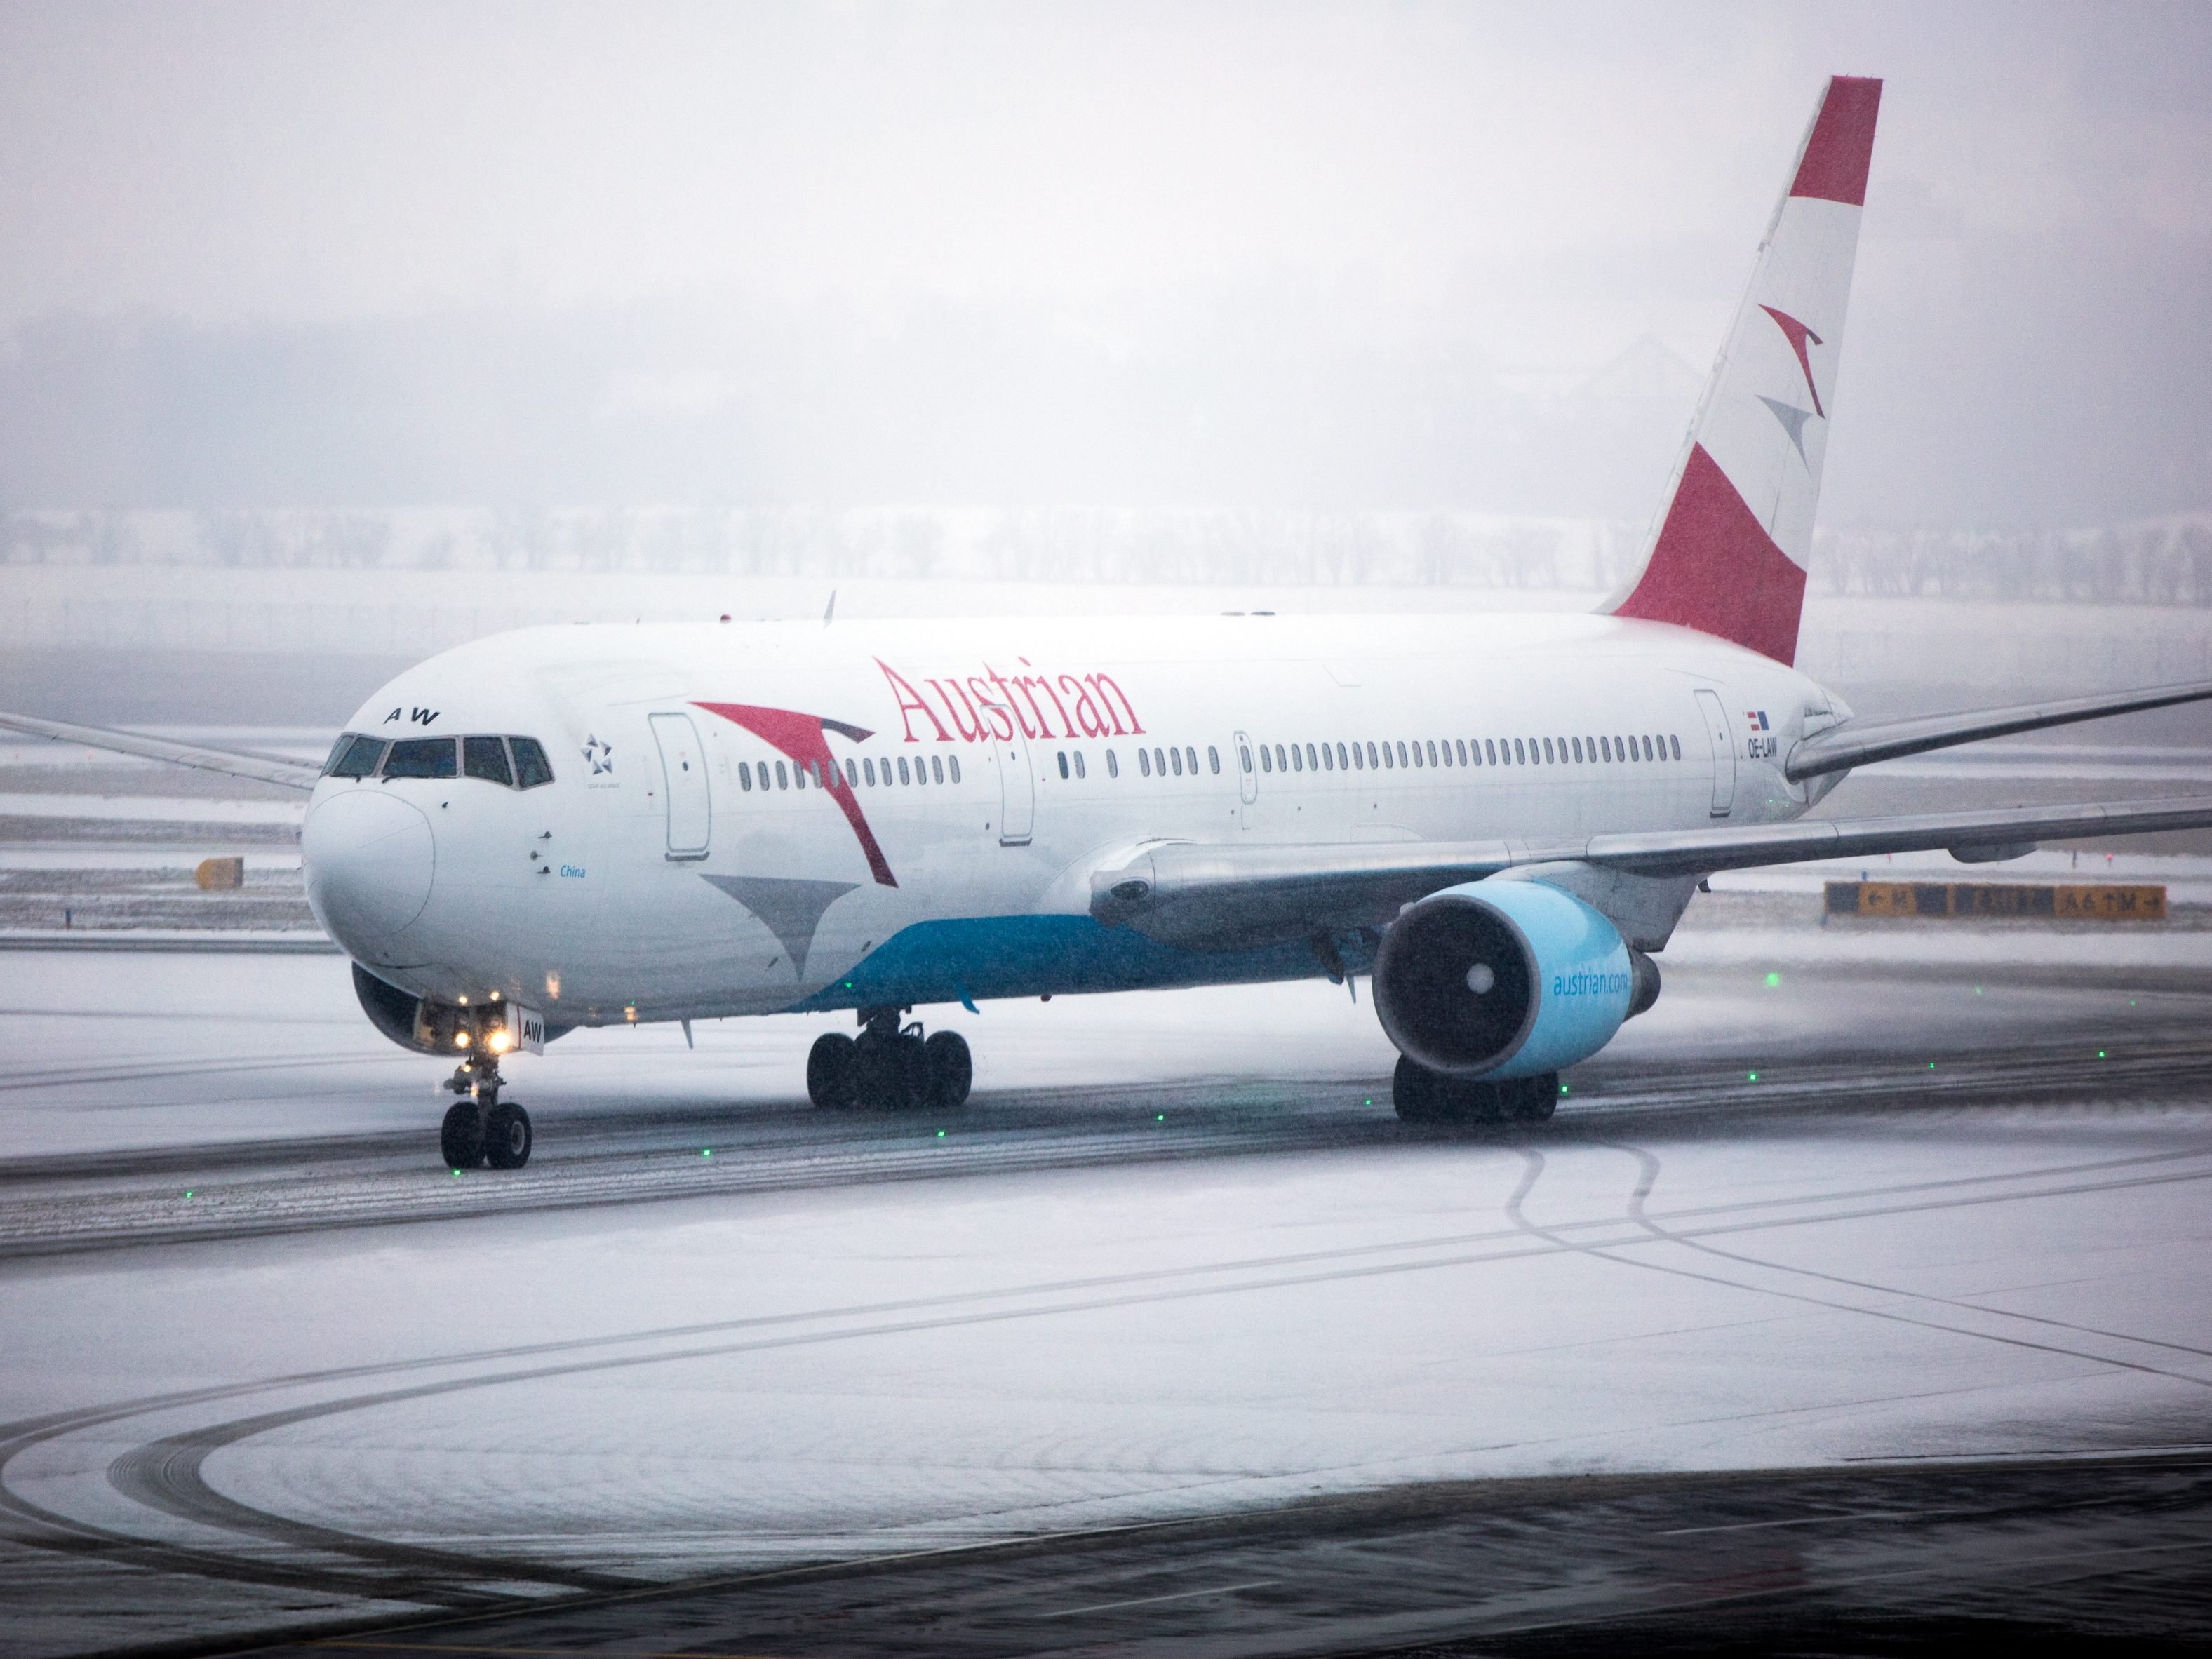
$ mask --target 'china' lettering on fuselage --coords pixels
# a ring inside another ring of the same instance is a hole
[[[1012,738],[1018,723],[1025,738],[1091,738],[1144,734],[1145,729],[1122,687],[1109,674],[1038,673],[1025,657],[1016,659],[1025,672],[1006,676],[986,663],[982,675],[908,678],[878,658],[877,661],[896,701],[908,742],[935,741],[977,743]]]

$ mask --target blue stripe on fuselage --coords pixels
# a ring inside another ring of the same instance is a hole
[[[1217,952],[1189,951],[1158,942],[1129,927],[1106,928],[1089,916],[1055,915],[944,920],[905,927],[820,992],[791,1006],[793,1012],[1006,998],[1283,981],[1319,976],[1322,966],[1308,944],[1290,943],[1255,950]],[[1351,971],[1367,972],[1372,953],[1363,939],[1338,941]]]

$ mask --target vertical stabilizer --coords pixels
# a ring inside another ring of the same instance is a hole
[[[1751,283],[1704,393],[1685,449],[1635,577],[1602,608],[1618,616],[1680,624],[1744,645],[1785,664],[1794,661],[1822,465],[1882,82],[1875,79],[1837,76],[1829,82],[1756,261]]]

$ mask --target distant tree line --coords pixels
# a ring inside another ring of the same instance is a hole
[[[1169,585],[1446,586],[1502,589],[1611,589],[1631,574],[1643,548],[1643,526],[1601,519],[1512,519],[1467,513],[1246,509],[732,507],[712,503],[687,507],[0,512],[0,562],[18,565],[171,564],[234,568],[388,568],[1095,582]],[[1815,538],[1814,578],[1833,595],[2212,606],[2212,514],[2084,530],[1969,531],[1883,527],[1822,530]]]

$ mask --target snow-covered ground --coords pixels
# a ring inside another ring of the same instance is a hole
[[[491,1577],[534,1596],[581,1571],[659,1579],[754,1564],[1099,1526],[1416,1480],[1638,1468],[1712,1468],[2199,1443],[2210,1420],[2212,1103],[2180,1097],[1824,1103],[1732,1121],[1567,1109],[1539,1134],[1365,1140],[1244,1156],[913,1180],[12,1261],[0,1273],[0,1419],[81,1413],[0,1468],[8,1491],[77,1524],[307,1575],[283,1588],[0,1545],[0,1601],[26,1654],[404,1607],[392,1583]],[[0,1174],[32,1158],[388,1128],[432,1133],[437,1064],[384,1044],[358,1016],[340,958],[0,952]],[[1931,969],[1926,935],[1797,928],[1684,934],[1661,1003],[1588,1071],[1591,1087],[1729,1057],[1771,1064],[1859,1053],[1874,1069],[1979,1058],[2081,1035],[2118,1045],[2201,1033],[2207,960],[2177,975],[2171,934],[2038,937],[2039,975],[2020,974],[2018,938],[1943,934],[1972,960]],[[1346,1118],[1380,1118],[1390,1052],[1364,1000],[1316,985],[993,1005],[965,1019],[983,1092],[1052,1083],[1340,1079]],[[695,1053],[672,1030],[580,1032],[514,1069],[550,1157],[569,1109],[791,1111],[812,1020],[703,1025]],[[368,1572],[393,1540],[432,1565]],[[427,1158],[392,1183],[446,1182]]]

